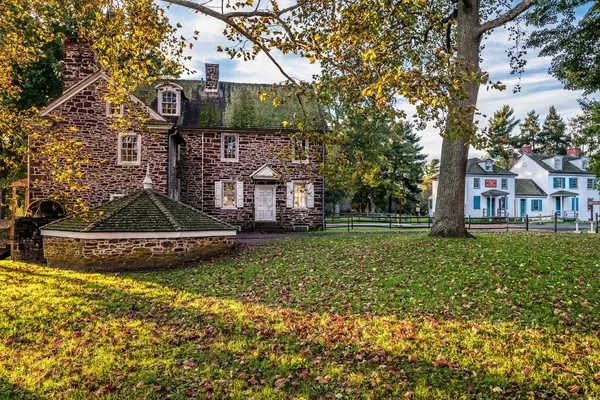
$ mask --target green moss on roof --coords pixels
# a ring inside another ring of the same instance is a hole
[[[159,192],[152,190],[142,190],[121,198],[114,200],[92,209],[86,219],[80,216],[68,217],[44,226],[43,229],[60,231],[83,232],[168,232],[233,230],[233,227],[185,204],[174,200]]]
[[[293,124],[295,115],[300,116],[304,115],[302,107],[296,97],[286,97],[287,93],[284,88],[277,89],[276,93],[282,98],[287,99],[280,105],[274,106],[271,98],[261,102],[258,92],[270,92],[272,85],[226,82],[219,82],[219,92],[213,93],[204,91],[204,81],[175,79],[163,82],[176,84],[182,87],[181,115],[177,117],[165,117],[182,128],[205,128],[214,127],[283,129],[282,121],[290,122],[289,128],[296,128]],[[315,129],[324,128],[318,105],[314,102],[304,101],[304,110],[308,118],[307,125]],[[158,107],[157,90],[154,86],[140,86],[136,92],[136,96],[140,98],[144,103],[156,111]]]

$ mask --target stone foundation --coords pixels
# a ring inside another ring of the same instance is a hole
[[[49,266],[60,268],[90,271],[115,271],[172,267],[185,262],[204,258],[223,251],[233,246],[233,236],[165,239],[82,239],[44,236],[44,254]]]

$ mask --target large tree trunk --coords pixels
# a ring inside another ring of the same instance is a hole
[[[435,213],[435,221],[429,236],[434,237],[465,238],[473,236],[467,231],[464,221],[465,189],[466,168],[468,157],[468,139],[475,129],[473,121],[479,88],[479,82],[468,82],[463,85],[468,95],[465,99],[455,99],[451,102],[445,135],[442,146],[439,181]],[[465,69],[479,73],[479,62],[480,36],[474,33],[479,23],[479,9],[478,0],[459,0],[457,6],[458,10],[457,23],[457,56],[459,61],[464,62]]]

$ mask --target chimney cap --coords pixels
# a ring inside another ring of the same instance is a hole
[[[531,145],[530,144],[526,144],[521,147],[521,154],[533,154],[533,150]]]
[[[152,189],[153,185],[150,175],[149,165],[147,165],[147,168],[146,175],[143,181],[143,188],[146,189]]]

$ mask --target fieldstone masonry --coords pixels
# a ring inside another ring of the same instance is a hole
[[[46,261],[43,252],[43,238],[41,235],[40,228],[49,223],[58,220],[55,218],[18,218],[15,220],[14,233],[14,243],[11,254],[14,261],[22,261],[42,263]]]
[[[90,187],[79,196],[94,206],[110,200],[110,194],[127,194],[139,189],[146,174],[146,166],[150,165],[150,171],[155,188],[167,193],[168,149],[168,131],[141,131],[138,126],[136,130],[141,134],[141,158],[140,165],[118,165],[118,144],[120,132],[110,127],[114,122],[112,118],[107,116],[106,103],[103,98],[107,90],[105,79],[100,79],[83,90],[58,107],[52,113],[61,119],[52,128],[64,133],[70,126],[77,129],[69,134],[73,139],[83,143],[82,152],[92,155],[93,164],[84,165],[81,170],[85,175],[82,181]],[[50,179],[48,172],[42,169],[36,157],[42,157],[35,149],[40,144],[33,140],[30,144],[31,153],[36,154],[30,162],[29,168],[31,201],[42,200],[67,188]]]
[[[244,230],[252,229],[256,185],[276,185],[276,214],[277,222],[287,229],[292,229],[294,225],[306,225],[311,229],[322,229],[323,193],[323,180],[318,173],[320,160],[321,148],[314,146],[310,149],[311,163],[293,163],[285,158],[285,149],[289,151],[291,143],[289,135],[277,131],[239,132],[239,156],[237,162],[221,162],[221,131],[216,130],[196,131],[183,131],[185,144],[182,151],[179,173],[181,180],[181,200],[221,220]],[[223,209],[215,206],[215,181],[244,181],[244,205],[235,209]],[[303,209],[287,208],[286,203],[287,196],[286,185],[292,181],[306,181],[314,184],[314,207]],[[277,181],[256,181],[249,176],[265,164],[281,175]]]
[[[84,239],[44,236],[44,254],[49,266],[79,270],[107,271],[141,269],[164,268],[179,265],[183,262],[201,259],[216,254],[233,246],[233,236],[227,236],[167,239]]]

